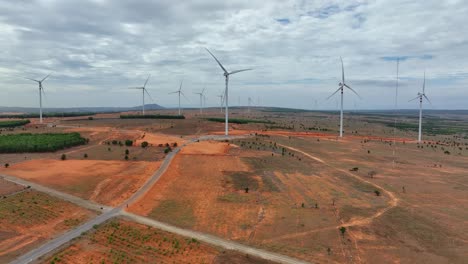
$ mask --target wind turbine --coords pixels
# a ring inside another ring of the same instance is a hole
[[[198,94],[200,97],[200,114],[204,113],[203,112],[203,103],[205,88],[202,88],[204,89],[200,92],[194,94]]]
[[[421,142],[422,138],[422,106],[423,98],[425,98],[431,105],[431,102],[427,96],[425,94],[425,71],[424,73],[424,77],[422,94],[421,92],[418,92],[417,97],[409,101],[409,102],[419,99],[419,129],[418,138],[418,142]]]
[[[151,75],[149,75],[144,84],[142,87],[131,87],[128,89],[141,89],[142,91],[142,115],[145,115],[145,92],[148,95],[151,100],[153,100],[148,92],[146,88],[146,84],[147,84],[149,79]]]
[[[224,94],[221,94],[216,96],[220,98],[220,111],[222,114],[223,110],[223,107],[222,109],[224,98]]]
[[[338,92],[340,91],[341,93],[341,100],[340,119],[340,137],[343,137],[343,95],[344,89],[345,87],[349,89],[354,93],[360,98],[361,98],[358,93],[345,83],[344,67],[342,58],[340,57],[342,68],[342,80],[339,84],[339,88],[331,95],[327,98],[327,100],[333,96]]]
[[[181,111],[180,96],[182,95],[186,98],[183,92],[181,91],[182,87],[183,79],[180,83],[180,85],[179,90],[178,90],[174,92],[169,93],[169,94],[173,94],[178,93],[178,113],[179,117],[181,115]]]
[[[252,101],[251,97],[248,97],[248,110],[249,114],[251,110],[251,105]]]
[[[228,121],[229,117],[228,110],[228,84],[229,76],[233,74],[245,71],[251,70],[253,69],[244,69],[228,72],[214,55],[206,48],[205,48],[210,55],[214,58],[220,67],[224,72],[225,80],[225,94],[224,92],[225,98],[225,134],[227,137],[228,133]]]
[[[41,125],[43,123],[42,112],[42,95],[44,92],[43,85],[42,87],[42,82],[46,80],[50,75],[49,73],[48,75],[41,80],[39,80],[28,78],[24,78],[26,79],[34,81],[38,83],[39,87],[39,98],[40,112],[39,110],[40,121]]]

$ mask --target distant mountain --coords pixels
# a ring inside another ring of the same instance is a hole
[[[82,107],[60,108],[43,108],[43,113],[68,113],[72,112],[76,113],[81,112],[91,112],[95,113],[112,112],[138,111],[143,107],[139,106],[136,106],[134,107]],[[0,112],[23,113],[37,113],[39,110],[39,108],[21,107],[6,107],[0,106]],[[156,110],[165,109],[165,108],[157,104],[145,104],[145,110]]]

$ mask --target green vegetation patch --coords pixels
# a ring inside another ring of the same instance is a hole
[[[21,126],[25,125],[31,122],[29,121],[31,120],[8,120],[6,121],[0,121],[0,128],[5,128]]]
[[[120,115],[120,118],[123,119],[185,119],[185,116],[183,115],[162,115],[156,114],[158,115]]]
[[[34,152],[51,152],[79,145],[82,145],[87,143],[86,139],[80,136],[80,134],[75,132],[76,133],[54,133],[34,134],[28,133],[4,135],[0,135],[0,153],[11,153]]]
[[[274,122],[267,120],[262,120],[244,119],[230,118],[229,121],[229,123],[241,124],[256,123],[273,124]],[[206,120],[214,122],[219,122],[223,123],[225,122],[225,118],[216,118],[212,117],[210,118],[206,118]]]
[[[185,228],[191,228],[195,223],[195,217],[190,203],[173,200],[164,200],[156,207],[150,212],[149,217],[160,220],[164,222],[172,223],[178,226]]]

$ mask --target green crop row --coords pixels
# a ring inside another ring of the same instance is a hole
[[[63,149],[74,146],[86,144],[87,142],[86,138],[81,137],[79,133],[51,133],[39,134],[24,133],[20,134],[0,135],[0,153],[10,153],[33,152],[52,152],[58,150]]]
[[[21,126],[25,125],[31,122],[28,120],[8,120],[6,121],[0,121],[0,128],[5,128]]]

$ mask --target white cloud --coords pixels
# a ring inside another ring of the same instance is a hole
[[[361,108],[392,108],[395,72],[395,62],[383,60],[383,57],[410,56],[400,64],[401,88],[401,107],[416,107],[406,101],[416,94],[421,85],[422,72],[426,69],[428,93],[437,108],[467,108],[468,64],[464,58],[468,49],[467,2],[463,1],[324,1],[195,1],[175,3],[167,1],[38,1],[34,2],[0,1],[0,105],[13,106],[37,106],[36,86],[20,77],[27,76],[38,78],[52,72],[52,78],[44,84],[51,94],[47,101],[48,106],[132,106],[140,104],[137,96],[123,96],[122,88],[141,84],[148,74],[152,74],[149,85],[156,102],[164,106],[175,106],[177,99],[166,93],[176,89],[181,78],[193,107],[199,101],[191,92],[201,90],[205,84],[208,90],[208,104],[213,106],[219,103],[217,96],[224,84],[221,70],[203,48],[207,47],[231,70],[253,66],[255,71],[236,74],[231,79],[231,96],[235,105],[240,94],[245,105],[249,96],[256,99],[259,95],[264,104],[276,106],[314,108],[317,99],[323,108],[335,108],[334,100],[322,101],[337,88],[340,76],[339,55],[343,56],[347,80],[365,99],[359,102],[351,93],[346,95],[345,105],[352,109],[356,100]],[[277,19],[287,19],[290,23],[281,23]],[[72,89],[74,96],[64,92]],[[81,90],[84,96],[77,96]]]

